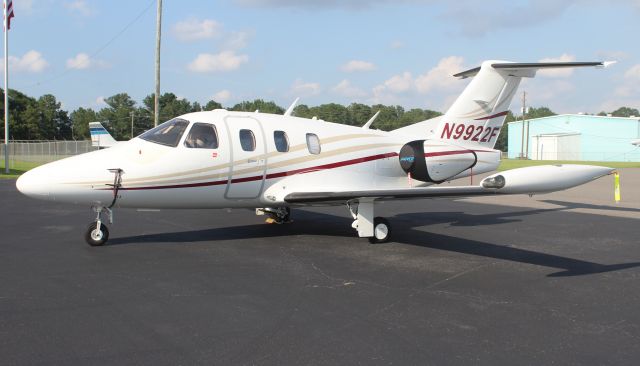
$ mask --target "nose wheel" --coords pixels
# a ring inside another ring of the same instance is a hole
[[[98,222],[94,222],[89,225],[85,233],[85,241],[91,246],[100,246],[104,245],[107,241],[109,237],[109,232],[107,227],[104,223]]]

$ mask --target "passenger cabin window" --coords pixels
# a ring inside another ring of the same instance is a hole
[[[256,147],[256,144],[255,137],[252,131],[250,130],[245,129],[241,129],[239,132],[240,141],[242,149],[245,151],[254,151]]]
[[[177,146],[184,132],[189,124],[189,122],[183,119],[175,118],[160,125],[140,135],[140,138],[147,141],[167,146],[173,147]]]
[[[217,133],[214,125],[203,123],[194,123],[191,128],[185,140],[184,145],[189,148],[212,149],[218,149],[218,142]]]
[[[289,144],[287,136],[285,132],[283,131],[274,131],[274,140],[277,152],[288,152],[289,150]]]
[[[306,137],[307,145],[309,153],[314,154],[320,154],[321,150],[320,140],[316,134],[308,133],[307,132]]]

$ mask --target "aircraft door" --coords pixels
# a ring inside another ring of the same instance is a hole
[[[262,126],[258,120],[249,116],[244,117],[234,116],[229,116],[225,118],[225,123],[228,132],[231,149],[231,164],[229,172],[229,178],[225,194],[225,198],[230,199],[255,199],[261,194],[263,187],[267,161],[266,153],[267,154],[265,137]]]

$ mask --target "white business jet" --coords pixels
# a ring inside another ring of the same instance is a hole
[[[377,201],[396,199],[544,193],[570,188],[611,173],[611,168],[573,165],[538,166],[512,170],[488,176],[476,186],[439,186],[441,182],[496,170],[500,161],[500,151],[493,148],[522,77],[534,77],[539,69],[591,66],[604,68],[605,62],[517,63],[501,61],[486,61],[479,67],[453,75],[462,78],[473,78],[461,95],[443,116],[387,132],[370,129],[375,116],[363,128],[291,116],[295,103],[282,115],[221,110],[191,113],[170,120],[129,141],[118,143],[109,148],[53,162],[31,170],[21,176],[16,184],[20,192],[34,198],[92,206],[97,216],[87,229],[85,239],[91,246],[104,245],[110,234],[102,218],[104,213],[112,223],[114,209],[119,207],[183,209],[240,207],[253,208],[278,223],[290,222],[290,206],[346,204],[354,219],[353,226],[360,237],[367,237],[372,243],[390,240],[391,226],[387,220],[374,214]]]

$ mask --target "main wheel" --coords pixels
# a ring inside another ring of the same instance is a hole
[[[102,222],[100,226],[100,230],[97,229],[97,222],[92,222],[88,227],[85,233],[85,241],[91,246],[100,246],[104,245],[107,241],[109,237],[109,232],[107,226]]]
[[[387,220],[381,217],[375,217],[374,220],[374,236],[368,238],[370,243],[374,244],[377,243],[383,243],[389,241],[391,232],[391,226]]]

